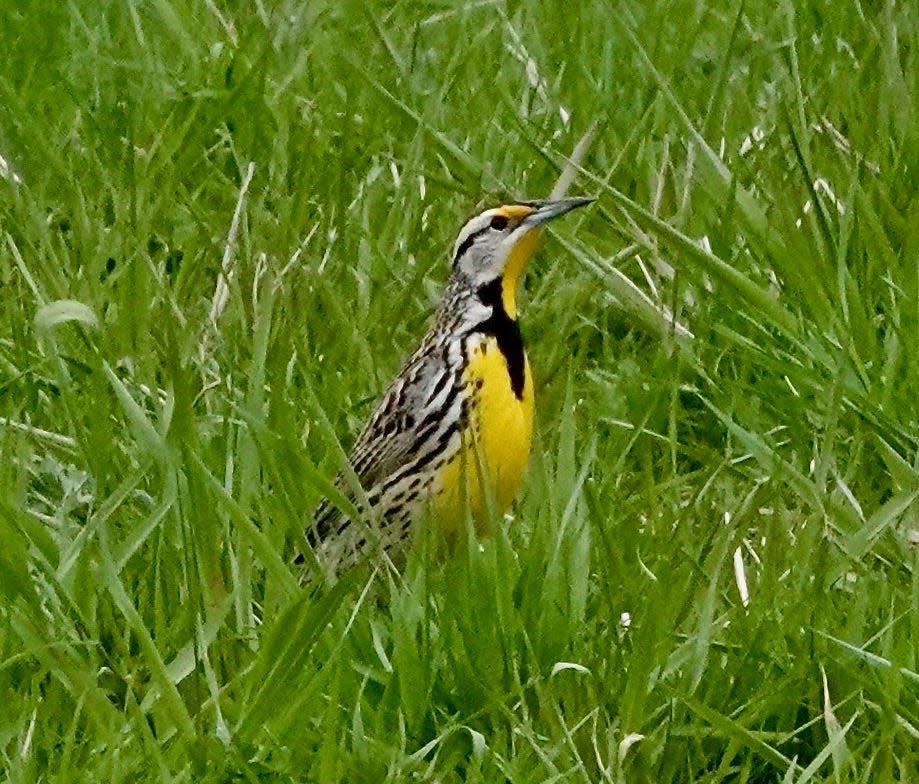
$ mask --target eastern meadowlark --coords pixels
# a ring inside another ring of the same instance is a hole
[[[359,435],[349,460],[363,493],[361,498],[352,480],[340,474],[335,483],[366,519],[356,523],[326,499],[316,509],[306,537],[324,569],[333,571],[354,561],[367,545],[375,543],[387,550],[410,538],[414,524],[425,514],[449,535],[459,530],[468,511],[479,524],[486,524],[489,513],[505,511],[519,488],[530,451],[534,410],[533,382],[517,319],[516,293],[523,272],[534,251],[543,224],[593,200],[583,197],[508,203],[482,212],[462,227],[453,250],[452,270],[442,301],[422,342],[388,388]]]

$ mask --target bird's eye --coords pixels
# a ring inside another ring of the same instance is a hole
[[[508,224],[508,219],[504,216],[500,215],[496,215],[491,219],[490,226],[492,229],[500,231],[506,228]]]

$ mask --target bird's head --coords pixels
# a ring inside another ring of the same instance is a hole
[[[535,251],[543,224],[576,208],[593,202],[592,198],[573,197],[564,199],[515,202],[489,209],[470,219],[460,232],[453,250],[453,276],[459,278],[465,286],[477,291],[499,282],[504,309],[511,318],[516,318],[516,292],[518,283],[527,263]]]

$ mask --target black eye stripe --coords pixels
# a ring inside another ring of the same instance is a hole
[[[482,231],[471,233],[462,243],[457,249],[453,262],[455,264],[470,248],[481,232]]]
[[[487,226],[471,233],[460,245],[457,249],[453,261],[454,266],[460,258],[469,250],[476,240],[490,229],[501,231],[507,227],[510,221],[507,217],[500,215],[494,215]]]

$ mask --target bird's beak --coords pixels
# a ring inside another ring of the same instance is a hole
[[[570,197],[556,200],[542,200],[529,202],[528,205],[536,208],[523,221],[524,225],[537,226],[561,216],[579,207],[592,203],[595,199],[591,197]]]
[[[514,242],[505,260],[503,275],[502,296],[505,311],[512,319],[516,319],[516,287],[526,265],[538,245],[542,232],[542,224],[567,213],[576,208],[593,202],[594,198],[584,197],[570,197],[561,199],[520,202],[505,210],[521,211],[512,216],[521,222],[510,236],[509,241]],[[522,217],[519,213],[527,209],[531,210]]]

